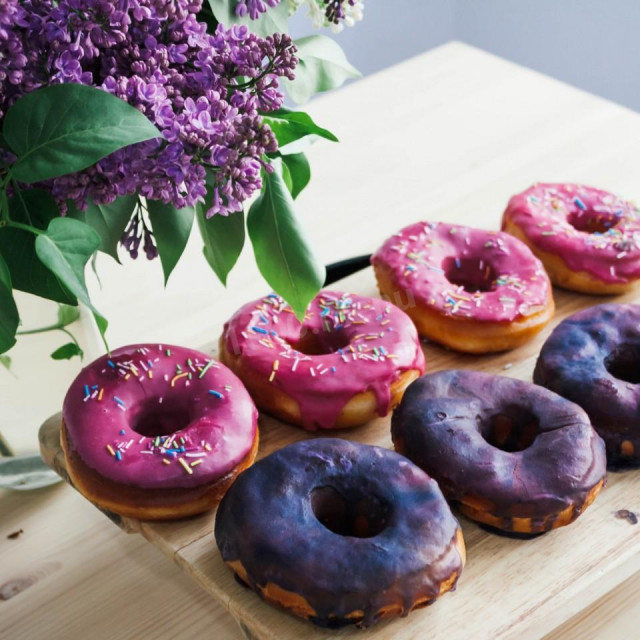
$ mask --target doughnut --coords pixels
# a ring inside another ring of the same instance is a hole
[[[384,416],[399,402],[407,385],[424,372],[424,357],[416,331],[409,318],[394,306],[381,300],[345,293],[322,291],[309,305],[303,323],[299,321],[282,298],[274,294],[245,305],[225,324],[220,343],[220,359],[231,368],[245,384],[259,408],[288,422],[310,430],[352,427],[366,423],[377,415]]]
[[[581,406],[589,416],[593,426],[606,443],[607,458],[610,465],[621,466],[640,463],[640,342],[640,306],[632,304],[602,304],[578,312],[561,322],[543,345],[534,370],[534,382],[547,388]]]
[[[392,437],[396,450],[406,456],[437,481],[447,499],[458,504],[462,513],[471,519],[498,530],[523,534],[537,534],[571,523],[589,506],[605,483],[606,463],[604,443],[592,427],[586,414],[580,407],[544,388],[520,380],[470,371],[450,370],[424,376],[410,386],[392,419]]]
[[[69,388],[63,404],[61,438],[68,473],[73,484],[81,493],[99,507],[124,516],[145,520],[176,519],[203,512],[215,506],[239,472],[248,467],[255,459],[258,444],[257,411],[249,395],[238,378],[224,366],[200,352],[174,346],[151,344],[139,344],[121,348],[101,357],[82,370]]]
[[[385,618],[401,615],[434,602],[441,594],[454,589],[465,562],[465,545],[460,528],[435,481],[405,458],[387,449],[330,438],[319,438],[291,444],[263,459],[241,475],[221,501],[215,522],[215,538],[223,560],[240,580],[268,602],[323,627],[337,627],[352,624],[365,628]]]
[[[638,207],[609,192],[577,184],[537,184],[525,191],[512,197],[503,215],[502,229],[525,242],[542,262],[553,283],[562,288],[585,293],[610,295],[626,292],[632,288],[640,277],[640,221]]]
[[[511,349],[527,341],[543,328],[553,316],[554,306],[550,283],[541,264],[525,245],[505,233],[481,230],[452,224],[420,222],[406,227],[388,239],[371,259],[381,294],[405,310],[417,326],[419,334],[455,350],[472,353],[484,353]]]

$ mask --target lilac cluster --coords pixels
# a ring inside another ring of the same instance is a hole
[[[337,24],[346,17],[345,9],[345,5],[355,6],[355,0],[325,0],[326,7],[325,14],[328,21],[333,24]]]
[[[334,31],[339,31],[345,23],[349,26],[362,19],[364,5],[362,0],[282,0],[288,4],[289,14],[293,13],[304,4],[308,5],[310,15],[315,28],[321,28],[325,26],[331,26]],[[237,0],[235,12],[240,16],[245,16],[249,14],[250,18],[254,20],[259,18],[261,14],[266,12],[269,7],[274,7],[279,4],[281,0]]]
[[[124,234],[121,240],[122,245],[134,259],[138,257],[140,243],[142,242],[144,251],[147,258],[151,260],[158,256],[158,249],[154,242],[152,231],[147,225],[143,216],[141,208],[137,207],[134,214],[125,230]]]
[[[288,36],[279,34],[261,39],[240,25],[227,29],[221,24],[212,35],[196,17],[203,0],[1,0],[0,5],[0,119],[12,103],[22,95],[40,87],[58,83],[81,83],[101,88],[141,110],[158,128],[165,138],[137,144],[115,152],[87,170],[53,179],[45,184],[63,208],[68,199],[81,209],[90,201],[109,204],[119,196],[137,193],[181,208],[203,200],[208,188],[212,203],[207,215],[226,214],[241,209],[242,203],[261,187],[260,173],[265,153],[277,150],[275,137],[258,113],[280,108],[284,97],[278,89],[278,77],[294,78],[295,48]]]
[[[235,10],[237,16],[245,17],[248,13],[251,19],[255,20],[259,18],[260,14],[266,12],[269,7],[274,7],[279,4],[280,0],[239,0]]]

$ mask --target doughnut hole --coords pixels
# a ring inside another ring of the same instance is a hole
[[[488,417],[481,426],[481,434],[489,444],[503,451],[510,452],[522,451],[530,447],[540,433],[539,421],[537,417],[522,407],[513,405],[504,408],[499,412]]]
[[[131,417],[130,424],[131,429],[143,436],[152,437],[171,434],[188,426],[192,419],[189,398],[180,398],[176,395],[164,397],[161,403],[159,397],[151,397],[144,400],[137,408]]]
[[[349,337],[345,331],[339,330],[326,331],[317,333],[303,329],[299,338],[296,342],[290,343],[293,349],[306,355],[325,355],[333,353],[348,346],[350,342]]]
[[[619,219],[614,213],[598,212],[591,209],[573,211],[567,218],[568,222],[572,227],[581,232],[590,234],[599,233],[604,233],[609,229],[615,227]]]
[[[496,287],[495,283],[497,275],[491,264],[484,259],[447,257],[442,263],[442,268],[445,273],[445,277],[454,285],[461,286],[469,293],[493,291]]]
[[[311,507],[316,518],[322,525],[337,535],[361,538],[369,538],[378,535],[385,529],[389,522],[391,511],[389,504],[377,496],[354,490],[343,493],[331,486],[322,486],[314,489],[310,494]]]
[[[614,378],[634,384],[640,383],[640,345],[628,343],[623,343],[616,348],[605,358],[604,363],[606,369]]]

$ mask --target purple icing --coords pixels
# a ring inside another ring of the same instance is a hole
[[[257,591],[269,583],[303,596],[316,613],[312,621],[323,625],[357,622],[362,626],[373,624],[382,606],[399,603],[406,614],[418,599],[437,597],[441,583],[462,571],[463,562],[454,544],[459,527],[435,481],[399,454],[385,449],[341,440],[320,438],[289,445],[265,458],[241,474],[222,500],[217,513],[215,528],[216,541],[225,562],[240,562],[247,572],[251,588]],[[336,523],[325,526],[318,517],[319,509],[313,506],[315,491],[327,491],[341,496],[349,507],[344,517],[364,501],[368,503],[370,513],[377,511],[379,521],[373,535],[358,537],[347,531],[336,533]],[[354,611],[363,611],[363,620],[343,618]]]
[[[572,315],[559,324],[542,347],[534,372],[534,381],[575,402],[587,412],[594,427],[606,442],[608,463],[640,462],[640,306],[631,304],[603,304],[586,309]],[[623,454],[621,446],[626,441],[631,444],[630,455]]]
[[[470,318],[479,322],[510,322],[539,312],[550,302],[551,286],[541,263],[524,243],[503,232],[481,230],[464,226],[442,223],[419,222],[404,228],[387,240],[372,257],[372,265],[386,269],[397,286],[411,293],[416,303],[429,308],[443,315]]]
[[[227,474],[244,459],[251,449],[257,430],[257,411],[241,381],[223,365],[200,352],[170,345],[139,344],[120,348],[100,358],[82,370],[71,386],[64,400],[63,417],[72,449],[85,464],[112,481],[142,488],[190,488],[214,482]]]
[[[392,435],[394,442],[405,455],[437,480],[447,498],[458,501],[467,496],[477,496],[494,504],[493,514],[507,522],[514,517],[542,519],[551,514],[557,514],[572,505],[582,505],[591,489],[604,478],[606,470],[604,444],[592,427],[585,412],[578,406],[544,388],[520,380],[470,371],[450,370],[424,376],[410,385],[392,419]],[[496,439],[493,429],[498,416],[504,416],[513,421],[516,438],[508,437],[498,447],[490,443]]]
[[[609,192],[577,184],[542,184],[537,184],[523,192],[512,197],[503,216],[503,228],[507,220],[518,226],[533,245],[562,259],[570,270],[577,272],[583,271],[605,283],[625,283],[640,277],[640,221],[638,209],[635,205]]]
[[[413,369],[424,372],[424,357],[414,325],[408,316],[391,304],[379,299],[332,291],[323,291],[310,303],[303,324],[299,321],[282,298],[274,294],[245,305],[225,324],[223,336],[228,353],[241,358],[251,370],[297,401],[305,429],[333,428],[342,409],[354,395],[370,390],[376,395],[378,415],[388,414],[391,398],[390,387],[402,372]],[[311,336],[317,353],[309,355],[295,348],[298,343],[308,341]]]

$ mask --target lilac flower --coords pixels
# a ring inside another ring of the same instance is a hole
[[[269,7],[274,7],[279,4],[280,0],[239,0],[235,10],[236,15],[244,17],[248,12],[251,19],[254,20],[258,18],[260,14],[266,12]]]
[[[331,27],[332,31],[339,32],[346,26],[352,26],[363,18],[364,2],[360,0],[286,0],[288,6],[289,14],[293,14],[303,5],[307,5],[314,28]],[[261,14],[267,11],[269,7],[275,7],[281,0],[237,0],[237,5],[235,11],[237,15],[242,16],[249,14],[250,18],[254,20],[259,18]]]
[[[277,85],[280,77],[292,78],[297,59],[290,37],[278,34],[262,39],[238,25],[226,30],[221,24],[212,35],[195,15],[201,8],[201,0],[0,0],[0,121],[8,108],[21,96],[40,87],[58,83],[73,82],[96,86],[128,102],[147,116],[165,136],[119,150],[84,171],[56,178],[39,185],[49,190],[65,213],[68,200],[83,210],[89,201],[111,203],[119,196],[136,194],[181,208],[204,200],[208,182],[212,205],[207,215],[225,214],[242,209],[243,202],[261,188],[260,172],[266,153],[277,150],[275,137],[258,113],[280,108],[284,98]],[[151,234],[139,210],[131,220],[122,241],[132,255],[137,255],[141,243],[148,258],[158,255]],[[249,13],[265,4],[249,2]],[[264,0],[271,7],[278,0]]]

